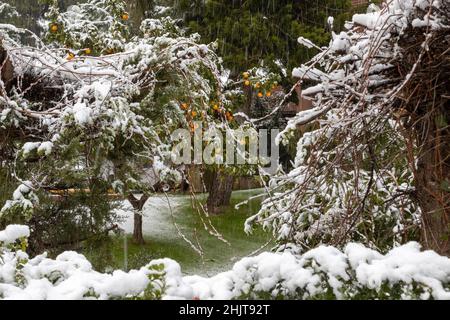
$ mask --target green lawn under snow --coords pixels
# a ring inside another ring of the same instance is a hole
[[[244,231],[244,221],[251,215],[257,212],[261,199],[255,199],[235,210],[236,204],[246,200],[251,196],[260,193],[262,190],[233,191],[232,204],[223,214],[211,217],[212,224],[216,229],[230,244],[228,245],[206,231],[203,226],[202,220],[197,212],[193,207],[189,196],[175,196],[170,198],[178,205],[171,205],[173,210],[173,218],[184,236],[194,243],[200,245],[203,250],[203,256],[199,255],[179,234],[174,226],[168,208],[152,208],[146,210],[156,210],[153,214],[160,214],[164,222],[158,221],[156,228],[164,228],[164,232],[151,228],[152,220],[148,221],[150,228],[144,226],[146,245],[133,244],[131,235],[123,236],[112,236],[109,241],[86,247],[83,252],[98,270],[104,271],[111,268],[128,269],[139,268],[151,260],[165,257],[174,259],[180,264],[184,273],[191,274],[211,275],[230,268],[236,260],[253,252],[271,240],[271,234],[258,229],[249,237]],[[204,194],[197,196],[203,201],[207,198]],[[272,241],[266,248],[272,247]]]

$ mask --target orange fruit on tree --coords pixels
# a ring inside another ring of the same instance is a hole
[[[263,93],[262,92],[258,92],[257,96],[261,98],[262,96],[263,98]]]
[[[69,61],[74,59],[75,57],[75,55],[71,52],[69,52],[66,59],[69,60]]]
[[[270,91],[266,93],[267,98],[268,97],[272,97],[270,96],[272,95]]]
[[[88,55],[92,53],[90,52],[92,52],[90,48],[86,48],[84,51],[86,55],[87,54]]]
[[[52,24],[50,27],[50,31],[54,33],[58,31],[58,25],[56,24]]]
[[[129,14],[125,12],[125,14],[124,12],[121,16],[122,20],[127,21],[129,18]]]
[[[192,111],[191,113],[192,117],[196,117],[197,116],[197,112],[196,111]]]
[[[249,77],[249,73],[248,72],[244,72],[243,74],[243,78],[246,79],[250,78]]]
[[[245,86],[250,86],[250,82],[251,81],[247,80],[244,82]]]
[[[219,111],[219,107],[216,103],[213,107],[213,109],[217,111],[218,109]]]
[[[258,81],[255,85],[255,89],[256,87],[257,89],[261,87],[260,81],[259,83]]]

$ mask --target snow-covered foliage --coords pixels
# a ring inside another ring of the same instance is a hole
[[[347,23],[347,31],[334,35],[329,47],[320,49],[319,53],[306,64],[293,70],[293,76],[299,78],[299,84],[316,83],[311,87],[304,89],[302,95],[314,99],[314,108],[297,114],[277,138],[279,143],[289,144],[299,128],[303,135],[298,142],[296,159],[290,172],[280,174],[272,178],[269,184],[271,197],[264,202],[261,210],[247,221],[246,227],[249,232],[255,223],[272,229],[281,244],[294,243],[304,248],[311,248],[321,243],[332,244],[341,247],[350,241],[359,241],[371,247],[386,250],[412,239],[418,239],[418,227],[421,222],[421,211],[417,205],[417,194],[414,187],[416,180],[416,152],[420,151],[409,129],[413,124],[405,121],[416,110],[403,110],[401,104],[411,98],[413,90],[408,95],[402,95],[402,90],[411,80],[411,76],[421,62],[421,58],[428,54],[431,44],[440,44],[448,40],[450,5],[447,1],[409,0],[403,1],[393,0],[384,3],[382,10],[372,5],[366,14],[355,15],[352,22]],[[414,56],[405,54],[413,40],[417,40],[418,59],[410,61]],[[308,47],[314,46],[310,41],[300,38],[298,42]],[[444,51],[449,46],[444,44],[440,48]],[[417,119],[423,115],[417,112]],[[415,78],[420,81],[419,73]]]
[[[19,15],[15,8],[9,4],[5,3],[1,2],[3,3],[0,3],[0,17],[4,18],[11,17],[16,17]]]
[[[450,259],[439,255],[432,251],[422,251],[417,243],[412,242],[392,250],[384,255],[355,243],[348,244],[343,251],[330,246],[321,246],[300,255],[288,251],[281,253],[264,253],[238,261],[231,270],[209,278],[197,276],[183,276],[180,267],[175,261],[168,259],[155,260],[140,269],[127,272],[117,270],[111,273],[100,273],[95,271],[85,257],[75,252],[64,252],[54,259],[50,259],[44,254],[31,258],[24,252],[29,231],[26,226],[11,225],[4,231],[0,231],[0,298],[7,299],[117,299],[121,298],[136,299],[232,299],[236,298],[333,299],[450,299]]]
[[[171,162],[171,132],[181,127],[192,128],[194,121],[217,122],[211,111],[212,101],[223,103],[223,74],[219,59],[210,46],[199,43],[198,35],[186,36],[170,17],[143,20],[140,34],[125,41],[127,15],[123,0],[93,0],[68,8],[67,12],[60,13],[54,0],[48,15],[48,43],[44,43],[32,34],[33,46],[22,45],[15,36],[16,32],[25,32],[10,26],[0,25],[0,35],[3,39],[2,46],[6,51],[15,76],[0,84],[0,134],[9,137],[3,142],[5,164],[22,189],[27,187],[28,192],[5,203],[1,215],[16,214],[39,204],[35,196],[41,196],[44,190],[75,185],[79,190],[99,189],[124,195],[131,190],[147,191],[153,187],[141,179],[143,171],[158,168],[156,173],[163,184],[178,184],[182,176]]]
[[[89,54],[94,53],[110,53],[123,51],[126,41],[129,36],[129,32],[127,22],[129,15],[126,11],[126,3],[122,1],[112,0],[91,0],[84,3],[80,3],[70,6],[67,11],[60,13],[57,0],[46,0],[50,5],[48,12],[45,15],[45,20],[41,24],[47,26],[46,36],[50,41],[62,43],[72,50],[82,53],[88,50]]]

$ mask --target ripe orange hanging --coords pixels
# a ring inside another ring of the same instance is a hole
[[[69,61],[74,59],[75,57],[75,55],[74,54],[70,52],[69,54],[68,52],[68,55],[66,59],[69,60]]]
[[[121,20],[127,21],[129,18],[129,14],[125,12],[126,13],[123,13],[121,17],[123,19]]]
[[[257,96],[261,98],[262,96],[263,98],[263,93],[262,92],[258,92]]]
[[[84,51],[86,55],[87,54],[88,55],[92,53],[90,52],[92,52],[90,48],[86,48]]]
[[[251,81],[247,80],[244,82],[245,86],[250,86],[250,82]]]
[[[54,33],[58,31],[58,25],[56,24],[52,24],[50,27],[50,31]]]
[[[267,98],[268,97],[272,97],[270,96],[272,95],[270,91],[266,93]]]
[[[250,78],[249,77],[249,73],[248,72],[244,72],[243,74],[243,78],[246,79]]]
[[[197,112],[196,111],[192,111],[191,113],[192,117],[196,117],[197,116]]]

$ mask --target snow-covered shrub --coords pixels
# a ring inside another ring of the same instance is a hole
[[[29,231],[28,226],[10,225],[4,231],[0,231],[0,298],[7,299],[221,299],[258,299],[262,298],[295,299],[450,299],[450,259],[439,255],[432,251],[420,251],[420,245],[412,242],[392,250],[384,255],[355,243],[346,244],[343,252],[332,246],[322,246],[299,255],[292,251],[277,253],[266,252],[253,257],[247,257],[237,262],[232,269],[209,278],[197,276],[183,276],[180,267],[175,261],[168,259],[155,260],[140,269],[127,272],[117,270],[110,273],[100,273],[94,270],[85,257],[75,252],[64,252],[54,259],[50,259],[44,254],[31,258],[24,252]]]
[[[5,218],[14,220],[14,217],[24,217],[24,221],[29,220],[33,212],[34,207],[39,203],[39,199],[33,191],[32,183],[29,181],[25,181],[19,185],[13,193],[13,199],[6,201],[3,207],[0,211],[0,218],[5,219]],[[10,217],[5,217],[7,215]]]
[[[148,299],[159,299],[164,291],[165,281],[164,260],[152,262],[139,270],[134,270],[127,273],[119,270],[109,274],[102,274],[93,270],[89,261],[83,256],[75,252],[67,251],[61,254],[54,260],[47,258],[47,254],[39,255],[31,259],[25,252],[26,248],[26,240],[30,232],[27,226],[15,225],[10,225],[4,231],[0,231],[0,298],[7,299]],[[175,263],[168,261],[167,265]]]
[[[448,258],[442,257],[431,251],[420,252],[420,244],[411,242],[388,252],[386,256],[356,243],[348,243],[342,251],[330,246],[321,246],[306,252],[300,256],[294,255],[288,251],[280,254],[266,253],[256,257],[247,258],[236,264],[233,270],[239,275],[238,271],[247,270],[248,274],[238,280],[243,282],[239,292],[248,298],[320,299],[450,299],[450,286],[447,276],[450,271]]]
[[[271,197],[264,202],[261,210],[247,221],[247,231],[256,223],[272,229],[281,244],[294,243],[306,249],[324,243],[342,247],[350,241],[356,241],[384,251],[411,240],[417,240],[422,229],[422,239],[431,247],[448,254],[449,245],[448,236],[448,191],[439,185],[446,185],[449,178],[448,144],[439,142],[448,139],[448,105],[448,58],[450,5],[448,1],[414,0],[401,1],[391,0],[384,3],[383,8],[371,7],[368,13],[355,15],[352,22],[347,23],[347,31],[334,35],[329,47],[316,47],[320,52],[307,63],[293,70],[293,76],[299,78],[298,85],[315,84],[302,90],[302,95],[313,100],[313,108],[296,114],[277,138],[279,143],[291,144],[295,133],[303,133],[297,144],[297,153],[293,169],[287,173],[281,173],[271,179],[269,186]],[[425,75],[431,72],[439,85],[428,83],[426,87],[421,86]],[[312,42],[299,38],[301,44],[311,46]],[[425,139],[426,133],[432,135]]]

